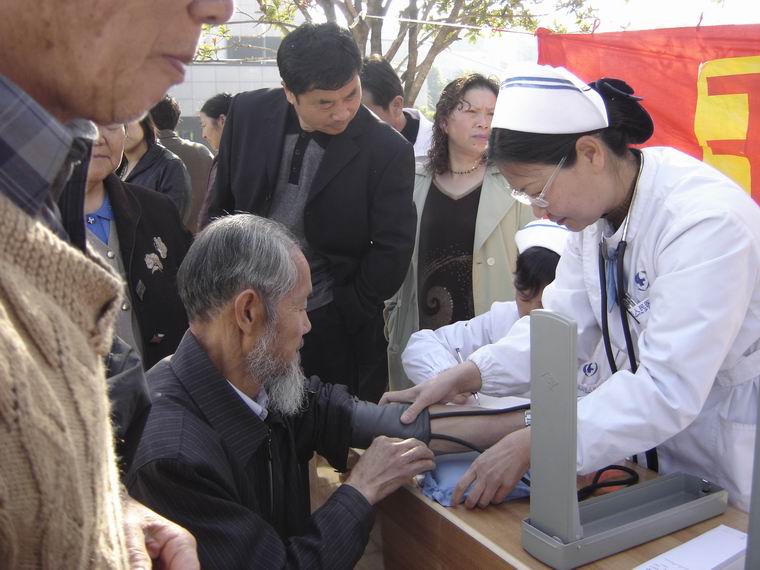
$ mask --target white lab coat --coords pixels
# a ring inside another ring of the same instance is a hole
[[[402,363],[408,378],[415,384],[423,383],[457,364],[456,351],[458,347],[463,360],[483,346],[494,343],[507,335],[512,327],[519,319],[517,305],[514,301],[493,303],[490,310],[467,321],[462,321],[433,330],[425,329],[418,331],[412,335],[402,355]],[[590,360],[580,363],[578,375],[578,396],[585,396],[598,387],[611,373],[603,347],[601,344]],[[618,352],[616,358],[618,368],[623,367],[627,361],[624,352]],[[518,395],[527,397],[530,395],[526,392]],[[499,363],[504,365],[508,367],[508,363]]]
[[[580,473],[588,473],[618,459],[658,446],[660,473],[687,472],[713,481],[727,489],[731,503],[746,511],[749,506],[760,368],[760,209],[743,190],[711,167],[672,148],[651,148],[643,150],[644,164],[637,196],[630,215],[625,262],[627,292],[635,299],[639,324],[629,318],[639,363],[637,374],[621,369],[579,403],[577,467]],[[598,244],[609,223],[602,220],[571,237],[558,266],[556,280],[543,291],[543,306],[573,319],[578,323],[579,361],[586,361],[599,344],[601,334]],[[529,316],[515,324],[506,337],[468,356],[480,368],[484,393],[497,396],[525,393],[529,383]],[[619,350],[626,350],[617,306],[609,316],[612,345]],[[622,228],[607,242],[614,248],[621,238]]]
[[[422,165],[428,161],[428,151],[431,145],[433,128],[433,123],[428,119],[419,110],[412,108],[405,108],[404,111],[419,119],[419,126],[417,136],[414,145],[415,162]]]

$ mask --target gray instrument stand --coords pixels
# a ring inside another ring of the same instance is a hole
[[[577,388],[577,327],[574,321],[546,310],[533,310],[531,314],[531,394],[532,424],[530,517],[523,521],[523,547],[532,555],[546,564],[560,570],[577,567],[673,532],[724,512],[727,504],[727,492],[718,486],[694,476],[676,473],[578,503],[576,488]]]

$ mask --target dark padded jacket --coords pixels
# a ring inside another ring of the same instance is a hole
[[[155,143],[149,147],[147,151],[139,160],[135,166],[124,179],[125,182],[142,186],[167,195],[175,205],[183,220],[190,206],[192,186],[191,179],[187,169],[180,158],[159,143]]]
[[[110,175],[103,182],[111,204],[120,245],[120,251],[126,274],[124,277],[131,295],[139,326],[143,347],[143,364],[147,370],[161,359],[174,352],[188,326],[188,320],[177,290],[176,275],[192,241],[192,236],[183,226],[178,214],[168,198],[146,188],[124,183],[114,175]]]
[[[213,364],[189,330],[173,357],[161,362],[147,373],[153,403],[126,484],[131,496],[192,532],[197,541],[201,565],[204,569],[285,568],[352,568],[363,552],[374,520],[371,506],[355,488],[343,484],[316,513],[310,515],[308,461],[316,450],[336,467],[344,470],[350,441],[353,399],[342,386],[322,385],[315,377],[309,382],[308,403],[301,415],[285,418],[271,411],[264,422],[251,411]]]

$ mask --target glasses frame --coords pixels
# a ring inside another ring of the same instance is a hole
[[[528,195],[524,190],[520,190],[513,188],[511,192],[512,197],[519,202],[526,205],[542,208],[548,207],[549,203],[544,197],[548,191],[567,159],[567,155],[565,155],[559,162],[545,184],[541,192],[535,196]]]

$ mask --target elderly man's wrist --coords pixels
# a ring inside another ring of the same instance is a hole
[[[377,500],[377,493],[374,492],[372,485],[366,484],[352,480],[350,476],[345,482],[344,485],[350,486],[361,494],[367,501],[370,505],[374,505]]]

